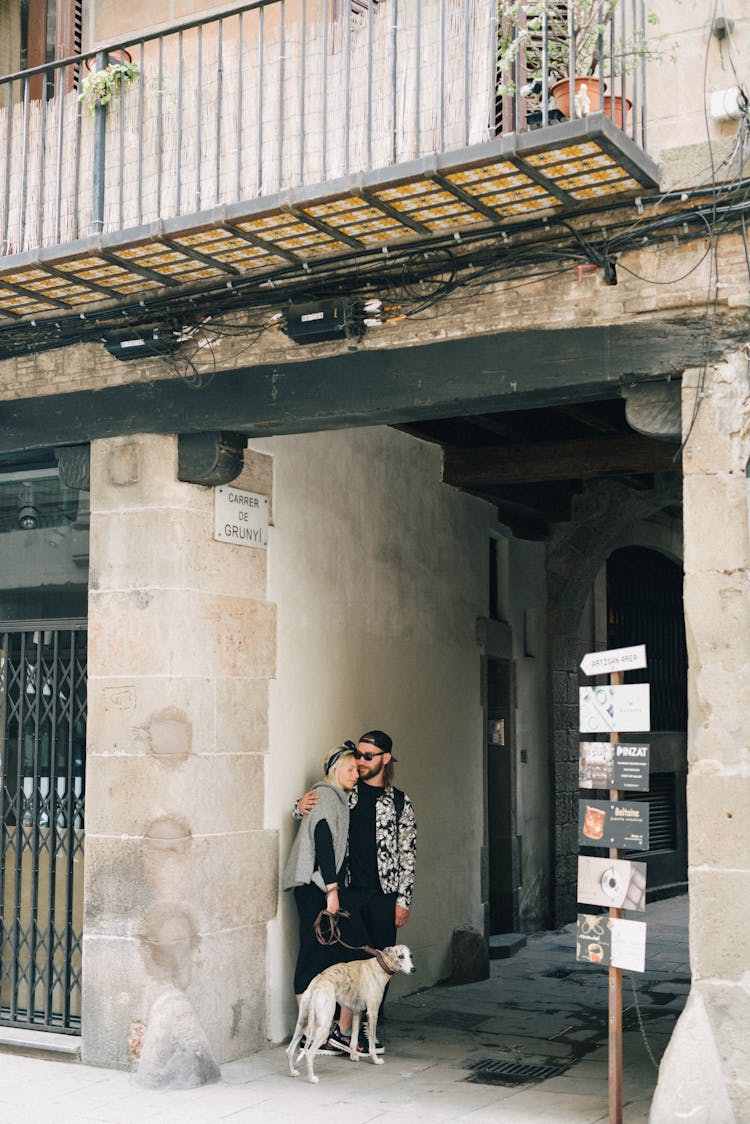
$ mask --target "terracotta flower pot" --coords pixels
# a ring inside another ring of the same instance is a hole
[[[592,113],[600,111],[600,89],[598,77],[574,77],[574,95],[577,102],[571,115],[570,88],[570,78],[565,78],[555,83],[551,88],[551,92],[557,107],[566,117],[576,116],[580,117]]]
[[[632,107],[632,102],[627,98],[617,95],[613,96],[605,95],[603,101],[603,110],[604,114],[612,119],[620,128],[624,129],[626,125],[626,118]]]

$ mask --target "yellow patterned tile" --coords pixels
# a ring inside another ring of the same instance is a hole
[[[448,173],[444,178],[451,182],[462,186],[486,179],[493,179],[507,175],[518,174],[518,168],[509,160],[455,172]]]
[[[423,180],[401,185],[388,189],[384,189],[374,192],[377,198],[395,205],[394,201],[430,192],[435,190],[435,184],[429,180]]]
[[[599,145],[593,142],[587,142],[578,145],[574,145],[561,149],[557,149],[523,157],[524,161],[533,167],[545,167],[549,164],[558,163],[562,160],[591,155],[602,151]]]
[[[453,230],[464,226],[489,222],[486,217],[475,212],[469,212],[460,216],[440,217],[426,221],[425,224],[429,229],[434,231],[441,230]]]
[[[24,285],[31,281],[39,279],[49,279],[50,275],[44,270],[36,269],[17,273],[7,274],[3,279],[10,284]]]

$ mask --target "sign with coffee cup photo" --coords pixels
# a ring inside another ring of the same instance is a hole
[[[646,922],[612,918],[605,914],[598,915],[578,914],[576,936],[576,961],[642,972],[645,968]]]
[[[590,790],[614,788],[623,791],[647,791],[649,787],[649,744],[640,744],[582,741],[579,744],[579,787]]]
[[[645,802],[625,802],[579,799],[579,845],[647,851],[649,847],[649,805]]]

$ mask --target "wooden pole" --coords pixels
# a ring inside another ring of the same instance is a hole
[[[609,974],[608,995],[608,1064],[609,1120],[610,1124],[622,1124],[622,980],[622,969],[610,966],[608,970]],[[610,677],[610,685],[622,685],[624,676],[622,672],[613,672]],[[622,918],[622,909],[610,908],[609,913],[610,918]],[[615,859],[622,857],[622,852],[616,848],[609,848],[609,857]],[[619,801],[619,793],[617,789],[610,789],[610,801]],[[619,742],[618,732],[612,731],[610,735],[610,742],[614,744]]]

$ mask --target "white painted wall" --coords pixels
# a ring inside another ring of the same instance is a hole
[[[483,729],[480,693],[480,650],[475,639],[475,621],[487,613],[488,530],[498,525],[493,507],[440,484],[441,450],[389,428],[370,428],[251,441],[251,447],[274,456],[273,520],[269,546],[269,597],[278,604],[278,668],[270,699],[270,748],[267,771],[266,828],[280,828],[280,863],[284,862],[295,830],[290,813],[294,799],[321,775],[322,758],[335,743],[377,726],[391,733],[398,758],[397,782],[414,800],[419,828],[416,886],[412,917],[402,936],[413,949],[418,974],[394,985],[394,992],[423,987],[449,974],[452,929],[467,922],[481,928],[480,851],[483,840]],[[297,946],[296,913],[291,895],[283,893],[278,916],[269,929],[269,1033],[278,1042],[289,1032],[294,1006],[291,981]]]

